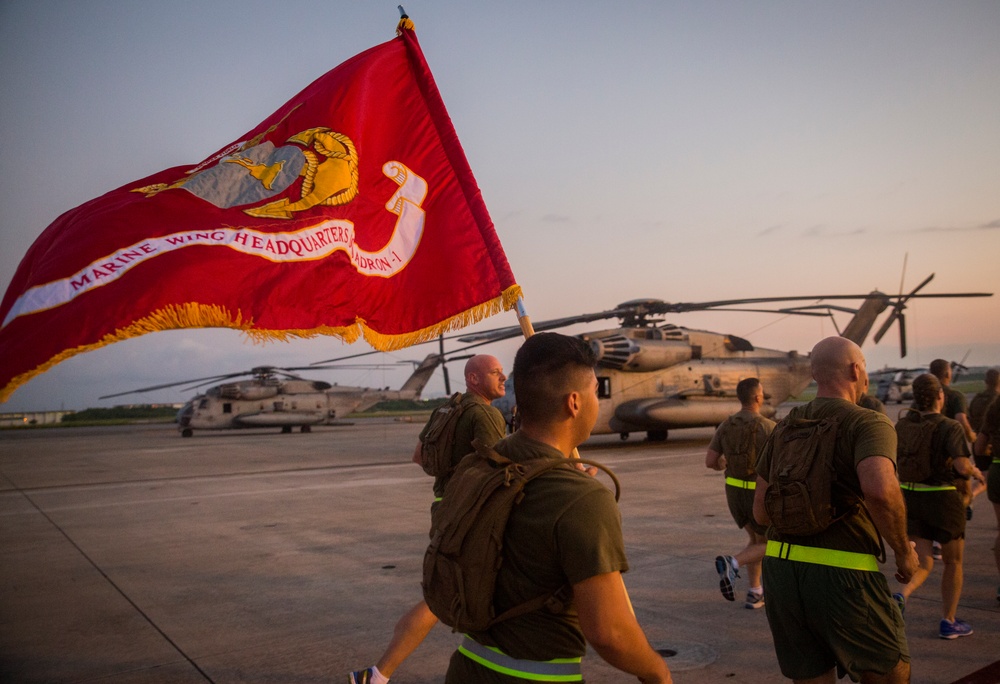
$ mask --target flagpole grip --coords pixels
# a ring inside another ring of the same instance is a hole
[[[521,328],[523,336],[526,339],[532,336],[534,332],[530,317],[527,313],[524,305],[523,298],[519,296],[516,302],[516,310],[519,324]]]

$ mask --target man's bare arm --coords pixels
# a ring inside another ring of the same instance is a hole
[[[884,540],[894,552],[897,571],[896,578],[902,583],[908,583],[919,563],[913,544],[909,540],[906,533],[906,514],[904,501],[893,463],[889,458],[881,456],[872,456],[862,460],[857,466],[857,470],[866,506]]]
[[[977,439],[977,435],[973,430],[966,414],[964,413],[958,413],[955,417],[962,427],[967,441],[974,444]]]
[[[667,684],[672,682],[671,674],[664,659],[653,650],[631,609],[621,573],[613,572],[595,576],[573,585],[573,594],[582,630],[587,640],[604,660],[616,668],[634,675],[645,684]]]
[[[764,505],[764,499],[768,485],[768,482],[758,475],[757,479],[752,509],[753,516],[755,520],[759,525],[768,526],[771,522]]]
[[[706,467],[718,471],[725,469],[726,462],[725,457],[720,453],[710,448],[707,450],[705,462]]]

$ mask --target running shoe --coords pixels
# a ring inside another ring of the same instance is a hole
[[[973,634],[973,629],[969,624],[956,618],[953,623],[943,618],[940,622],[939,631],[939,637],[943,639],[953,639]]]
[[[723,596],[727,601],[735,601],[734,586],[735,578],[739,576],[739,572],[736,568],[735,559],[731,556],[717,556],[715,560],[715,567],[720,579],[720,589]]]
[[[895,593],[891,595],[896,602],[900,610],[901,614],[905,615],[905,598],[902,593]]]
[[[936,560],[942,560],[942,548],[941,544],[935,541],[936,542],[932,542],[932,558]]]
[[[751,591],[748,591],[745,603],[745,608],[750,609],[756,609],[761,608],[765,605],[763,593],[757,594]]]
[[[352,672],[348,674],[348,684],[368,684],[372,681],[373,675],[372,668],[365,668],[367,669]]]

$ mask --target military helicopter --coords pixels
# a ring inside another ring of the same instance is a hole
[[[869,373],[872,384],[876,386],[876,395],[884,404],[895,403],[900,404],[906,401],[912,401],[913,397],[912,385],[914,380],[918,375],[929,372],[928,366],[913,368],[885,368]],[[969,355],[968,351],[961,362],[951,361],[952,377],[953,383],[962,372],[968,372],[968,367],[964,364]]]
[[[171,383],[103,396],[102,399],[182,385],[201,385],[222,380],[226,381],[212,387],[188,401],[178,412],[178,426],[182,437],[191,437],[194,430],[214,430],[246,428],[280,427],[283,433],[290,433],[296,427],[306,434],[313,425],[331,425],[351,412],[363,410],[383,401],[397,399],[418,399],[427,382],[442,360],[441,355],[431,354],[418,364],[413,373],[398,390],[343,386],[322,381],[304,379],[291,371],[308,369],[335,368],[339,366],[310,366],[285,368],[262,366],[245,371]],[[249,379],[235,380],[246,375]]]
[[[915,368],[886,368],[869,372],[872,385],[876,388],[875,394],[885,404],[909,401],[913,400],[912,387],[913,380],[919,375],[927,372],[927,367]]]
[[[670,303],[655,299],[639,299],[625,302],[610,310],[533,323],[536,332],[604,319],[620,319],[621,326],[577,335],[590,343],[597,356],[599,414],[592,435],[618,433],[624,441],[634,432],[645,432],[649,441],[663,441],[672,429],[714,426],[741,408],[734,391],[738,382],[747,377],[759,377],[767,393],[763,414],[773,417],[779,404],[801,393],[812,380],[808,354],[759,348],[740,337],[662,323],[662,315],[696,311],[749,311],[831,317],[836,310],[854,315],[840,334],[861,346],[872,329],[878,316],[891,306],[891,312],[874,337],[876,344],[895,322],[899,324],[902,357],[906,355],[904,311],[908,300],[915,297],[990,297],[992,293],[917,294],[933,277],[933,273],[907,295],[887,295],[875,289],[866,295],[842,295],[753,298],[691,303]],[[459,341],[472,345],[499,341],[521,335],[520,327],[511,327],[458,337]],[[733,308],[771,302],[840,300],[863,300],[857,310],[824,302],[773,309]],[[516,398],[509,378],[506,396],[494,402],[511,424]]]

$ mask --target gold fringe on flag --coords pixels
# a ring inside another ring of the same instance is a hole
[[[227,328],[241,331],[254,343],[312,338],[321,335],[337,337],[350,344],[363,337],[372,347],[380,351],[392,351],[433,339],[444,333],[462,328],[501,312],[515,308],[517,300],[522,295],[520,286],[514,284],[495,298],[426,328],[401,335],[387,335],[371,329],[359,317],[354,325],[342,327],[323,326],[311,329],[268,330],[255,328],[252,319],[244,321],[240,310],[234,314],[224,307],[193,302],[171,306],[156,311],[128,325],[104,336],[98,343],[83,345],[65,350],[34,369],[16,376],[0,392],[0,402],[5,402],[17,388],[63,361],[76,355],[153,332],[191,328]]]

